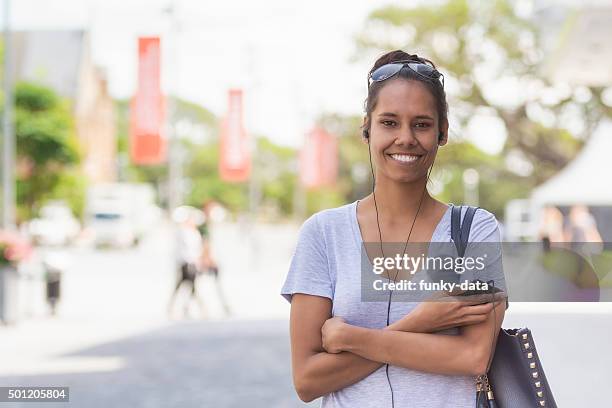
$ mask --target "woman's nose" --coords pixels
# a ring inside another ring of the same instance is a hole
[[[413,129],[407,129],[399,132],[399,134],[395,142],[396,145],[405,145],[409,146],[417,144],[417,140],[412,130]]]

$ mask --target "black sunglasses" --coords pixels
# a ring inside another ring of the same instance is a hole
[[[372,82],[380,82],[390,78],[397,74],[405,67],[407,67],[417,74],[429,80],[439,80],[444,89],[444,76],[438,71],[430,65],[412,60],[403,60],[383,65],[370,74],[368,78],[368,88]]]

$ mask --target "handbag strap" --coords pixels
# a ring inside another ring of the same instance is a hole
[[[452,204],[451,212],[451,237],[457,249],[458,256],[463,257],[467,248],[470,231],[473,219],[477,209],[481,207],[467,206],[463,220],[461,220],[461,215],[463,206],[456,206]],[[492,361],[493,353],[490,354],[486,370],[488,372],[490,365]],[[492,342],[492,348],[494,345],[495,333],[493,333]],[[493,310],[496,319],[495,309],[493,309]]]
[[[462,223],[461,216],[462,208],[465,206],[456,206],[451,203],[451,238],[457,248],[458,256],[463,257],[468,244],[469,234],[474,215],[476,211],[479,207],[467,206],[466,212]]]

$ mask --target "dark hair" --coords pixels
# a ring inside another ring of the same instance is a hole
[[[448,108],[445,91],[441,83],[437,80],[430,80],[416,73],[409,69],[402,69],[396,76],[406,79],[420,81],[425,85],[435,99],[436,108],[439,118],[438,125],[448,121]],[[435,64],[430,60],[420,57],[416,54],[412,55],[400,50],[396,50],[387,53],[378,58],[369,72],[368,77],[377,69],[386,64],[392,63],[397,61],[410,60],[427,64],[435,68]],[[368,88],[368,95],[364,104],[364,109],[367,117],[366,122],[363,127],[364,136],[368,134],[371,124],[371,114],[375,108],[380,90],[386,85],[386,80],[379,82],[372,82]]]

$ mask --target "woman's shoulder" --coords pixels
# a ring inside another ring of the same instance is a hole
[[[486,241],[494,241],[499,234],[500,229],[497,219],[493,213],[482,207],[476,207],[471,223],[469,238],[469,242]],[[440,203],[447,207],[446,211],[442,217],[436,230],[440,232],[436,236],[444,242],[451,239],[452,219],[454,217],[453,212],[454,207],[461,209],[461,223],[463,223],[469,206],[450,203],[448,204]]]
[[[481,207],[476,207],[471,223],[469,238],[469,242],[490,241],[495,241],[499,242],[500,232],[499,222],[494,214],[486,209]],[[451,233],[452,213],[453,207],[460,207],[461,211],[461,223],[463,224],[469,206],[465,205],[452,204],[449,205],[448,213],[442,218],[443,230],[450,237]]]
[[[500,232],[499,223],[496,217],[493,213],[479,206],[474,214],[470,231],[469,240],[473,242],[490,241],[500,242],[501,238]]]
[[[341,225],[346,225],[350,220],[351,211],[354,211],[355,202],[332,208],[324,209],[314,213],[303,222],[303,227],[323,230],[327,227]]]

